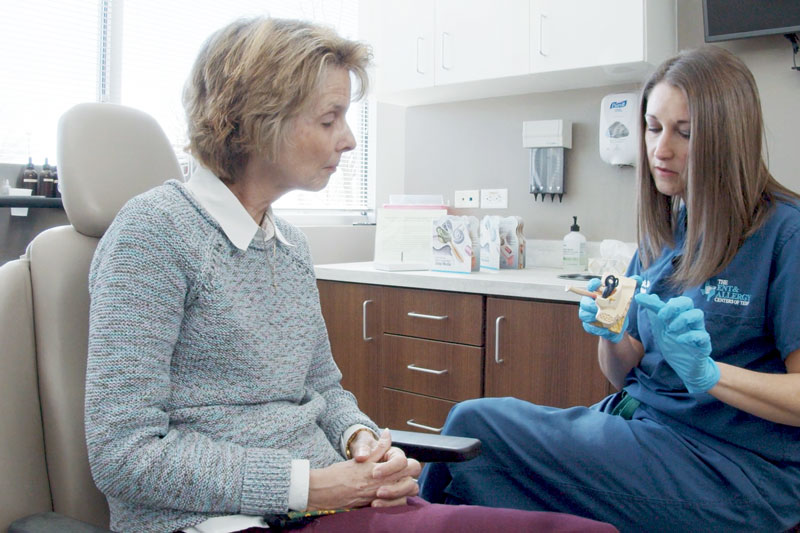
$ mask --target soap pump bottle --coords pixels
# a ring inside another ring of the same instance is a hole
[[[577,222],[577,216],[573,216],[573,224],[570,228],[570,232],[564,236],[562,250],[563,268],[578,271],[584,271],[587,267],[586,244],[586,237],[580,233],[580,227]]]

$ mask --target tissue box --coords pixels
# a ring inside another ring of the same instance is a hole
[[[377,209],[377,224],[375,232],[374,266],[376,269],[393,271],[400,270],[429,270],[432,261],[430,240],[431,224],[448,213],[445,208],[419,206],[405,208],[396,206]]]
[[[617,240],[607,239],[601,242],[599,250],[601,256],[589,258],[588,265],[588,273],[593,274],[610,273],[619,276],[623,276],[636,250],[636,243],[625,243]]]
[[[432,247],[432,271],[467,273],[477,269],[478,263],[479,248],[477,240],[477,232],[478,222],[475,217],[446,215],[433,222]]]
[[[501,269],[521,269],[525,268],[525,239],[523,233],[523,228],[524,222],[522,218],[517,216],[510,216],[499,219],[500,260],[499,265]]]

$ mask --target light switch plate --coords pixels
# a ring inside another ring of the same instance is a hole
[[[508,189],[483,189],[480,191],[481,195],[480,207],[485,209],[502,208],[508,208]]]
[[[455,193],[455,199],[454,206],[457,208],[476,208],[480,207],[480,190],[457,190]]]

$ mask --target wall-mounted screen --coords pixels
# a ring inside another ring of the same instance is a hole
[[[775,34],[800,33],[800,0],[703,0],[705,42],[721,41]]]

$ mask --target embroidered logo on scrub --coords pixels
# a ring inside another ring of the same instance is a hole
[[[644,279],[641,284],[640,287],[639,292],[643,293],[647,293],[649,288],[651,285],[651,281],[648,279]]]
[[[703,293],[708,301],[713,301],[717,303],[721,303],[731,305],[745,306],[749,305],[751,299],[751,295],[740,291],[739,287],[734,285],[730,285],[728,280],[722,279],[717,279],[715,284],[710,280],[705,282],[703,289]]]

